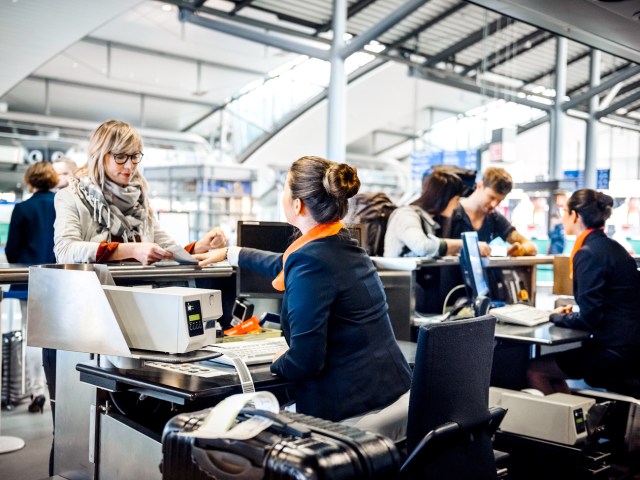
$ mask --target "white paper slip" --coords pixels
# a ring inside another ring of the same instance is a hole
[[[173,260],[181,264],[198,264],[198,260],[181,247],[179,246],[173,246],[165,249],[173,254]]]
[[[264,391],[245,394],[238,394],[228,397],[216,405],[209,413],[198,430],[191,432],[182,432],[181,434],[187,436],[196,436],[200,438],[226,438],[240,440],[246,440],[253,437],[270,426],[273,422],[267,418],[255,416],[235,425],[235,420],[241,409],[250,404],[255,408],[275,413],[279,412],[279,403],[276,397],[270,392]]]

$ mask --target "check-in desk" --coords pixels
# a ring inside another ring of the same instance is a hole
[[[243,392],[240,379],[233,367],[215,366],[215,370],[226,370],[227,374],[210,378],[204,378],[190,372],[194,368],[209,368],[206,362],[195,362],[183,372],[162,370],[148,365],[137,369],[122,370],[111,367],[99,366],[96,361],[77,363],[76,368],[85,387],[95,389],[95,404],[91,405],[87,414],[90,418],[89,455],[94,469],[84,478],[107,479],[136,478],[162,479],[159,467],[162,460],[161,436],[164,425],[174,416],[180,413],[200,410],[215,405],[227,396]],[[270,374],[269,364],[249,367],[256,391],[267,390],[276,394],[282,405],[287,399],[287,389],[290,383]],[[134,464],[124,459],[135,458]]]
[[[55,446],[54,473],[65,478],[161,478],[158,466],[161,453],[158,430],[164,421],[184,409],[197,409],[212,405],[221,397],[242,391],[234,371],[210,381],[192,377],[187,373],[168,372],[147,368],[124,370],[114,367],[105,360],[111,355],[136,358],[141,354],[128,349],[121,330],[108,316],[113,314],[101,291],[101,295],[84,280],[77,281],[65,273],[75,272],[90,274],[95,281],[94,267],[107,267],[81,264],[32,267],[31,275],[27,266],[7,265],[0,269],[0,283],[29,283],[29,345],[57,349]],[[196,282],[220,279],[226,282],[233,274],[232,267],[216,265],[212,267],[116,265],[107,268],[115,283],[121,286],[141,285],[148,286],[184,285],[195,286]],[[267,371],[258,376],[258,388],[277,388],[278,382]],[[59,278],[48,276],[39,284],[31,283],[35,276],[33,269],[43,272],[64,272]],[[190,351],[183,360],[192,360]],[[40,331],[44,321],[47,327]]]
[[[565,346],[571,344],[579,344],[590,337],[589,333],[585,331],[559,327],[549,322],[533,327],[520,326],[497,322],[495,331],[496,345],[494,349],[491,384],[493,386],[518,390],[528,387],[526,373],[528,361],[533,357],[540,355],[540,347],[544,346],[549,347]]]
[[[416,331],[412,326],[416,315],[432,315],[443,314],[443,306],[452,306],[456,299],[466,295],[458,256],[448,256],[435,259],[414,257],[393,258],[377,257],[372,258],[380,276],[386,293],[389,313],[396,337],[400,340],[416,340]],[[484,260],[492,299],[514,304],[525,290],[530,304],[535,305],[537,265],[553,265],[553,256],[538,255],[522,257],[491,257]]]

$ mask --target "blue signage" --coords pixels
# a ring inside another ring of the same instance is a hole
[[[610,169],[598,169],[597,172],[596,189],[600,190],[609,189]]]
[[[563,172],[565,180],[576,180],[576,189],[584,188],[585,184],[584,177],[584,170],[566,170]],[[596,189],[601,190],[609,188],[610,173],[610,169],[597,169],[596,185]]]
[[[451,165],[473,170],[477,170],[478,162],[477,150],[459,150],[457,151],[416,152],[411,153],[411,157],[412,178],[417,179],[421,179],[425,171],[429,170],[436,165]]]

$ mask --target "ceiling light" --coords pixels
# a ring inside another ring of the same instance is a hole
[[[167,12],[171,12],[173,8],[172,5],[167,4],[163,4],[161,8],[162,8],[163,11]]]

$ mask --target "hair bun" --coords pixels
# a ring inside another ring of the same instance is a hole
[[[323,181],[326,191],[335,198],[350,198],[358,193],[360,186],[360,181],[357,174],[357,170],[353,167],[344,163],[333,163],[327,170]]]
[[[596,201],[597,201],[597,205],[600,210],[605,210],[612,207],[614,203],[612,197],[608,195],[598,191]]]

